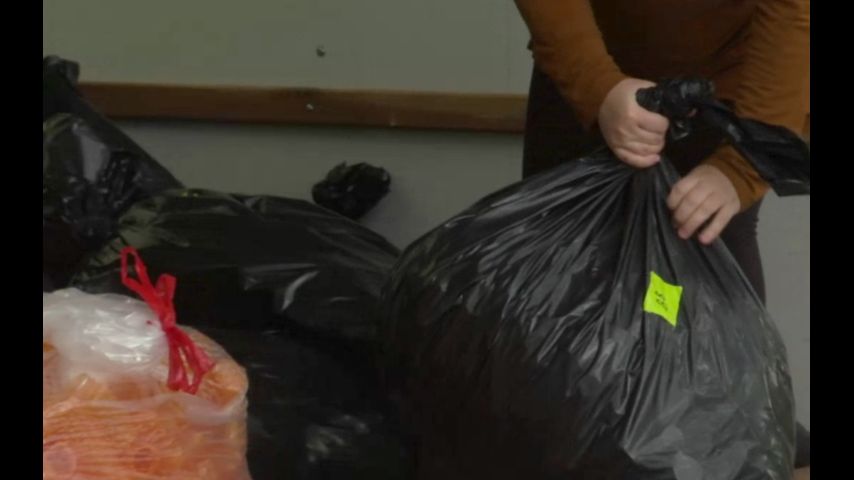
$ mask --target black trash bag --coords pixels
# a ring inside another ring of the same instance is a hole
[[[62,222],[68,225],[75,239],[88,248],[96,248],[114,236],[117,218],[135,202],[167,189],[180,188],[180,184],[151,159],[136,157],[128,151],[112,147],[104,142],[88,123],[80,118],[67,114],[56,114],[43,125],[43,217],[49,220]]]
[[[183,324],[227,328],[262,329],[282,324],[283,320],[292,321],[313,331],[355,340],[374,341],[376,334],[377,303],[384,283],[399,252],[381,236],[350,220],[304,201],[264,196],[239,196],[201,190],[173,190],[137,203],[120,218],[118,237],[89,257],[71,283],[88,292],[120,292],[124,289],[120,280],[120,250],[126,246],[136,247],[154,275],[169,273],[180,278],[184,287],[175,295],[176,308]]]
[[[111,147],[81,118],[68,114],[56,114],[43,124],[43,272],[57,289],[66,286],[72,273],[86,253],[100,247],[116,235],[118,217],[135,202],[159,191],[180,186],[174,179],[151,160],[138,157],[126,150]]]
[[[666,113],[672,120],[670,132],[671,139],[680,140],[690,134],[691,124],[711,127],[721,132],[733,147],[751,163],[762,178],[771,185],[776,193],[781,196],[810,194],[810,146],[797,135],[785,128],[738,117],[723,103],[714,99],[713,85],[709,82],[690,79],[675,79],[660,83],[659,88],[641,90],[638,94],[638,102],[649,110]],[[699,114],[696,118],[691,113],[696,109]]]
[[[247,371],[250,387],[248,393],[248,461],[253,480],[399,480],[411,478],[412,465],[410,456],[393,416],[378,387],[373,351],[356,347],[346,342],[333,342],[296,329],[263,332],[219,329],[201,327],[202,331],[223,346]]]
[[[352,166],[342,163],[329,172],[324,180],[315,185],[312,191],[313,199],[317,204],[354,220],[358,220],[374,207],[388,193],[391,180],[390,175],[384,169],[361,163]]]
[[[75,100],[82,99],[76,87],[80,72],[79,63],[65,60],[56,56],[48,56],[43,58],[43,122],[57,113],[72,113],[80,106]],[[85,110],[94,111],[90,106]],[[76,103],[78,107],[74,108]]]
[[[668,159],[647,170],[633,170],[604,149],[491,194],[410,246],[396,265],[386,295],[387,314],[382,326],[386,382],[401,400],[409,431],[416,437],[419,479],[446,479],[702,479],[792,478],[794,450],[794,401],[784,344],[769,314],[721,241],[708,247],[678,238],[665,200],[678,175]],[[781,194],[809,192],[809,152],[796,134],[736,118],[712,98],[709,84],[679,80],[638,96],[641,102],[669,116],[678,130],[696,124],[686,118],[696,109],[695,120],[722,130]]]
[[[73,271],[87,252],[100,247],[116,234],[116,219],[133,203],[163,190],[182,187],[177,180],[116,127],[94,110],[76,90],[77,65],[54,57],[48,57],[43,62],[44,109],[43,140],[43,274],[54,288],[65,287]]]
[[[79,68],[77,64],[51,55],[43,60],[43,102],[44,108],[43,123],[58,114],[67,114],[81,119],[107,151],[114,155],[118,154],[133,159],[135,168],[138,172],[133,180],[140,191],[149,193],[162,191],[169,188],[179,188],[183,186],[177,179],[112,122],[99,113],[82,95],[77,89],[76,85]],[[88,165],[87,171],[100,171],[99,164]],[[79,152],[71,151],[76,156]]]

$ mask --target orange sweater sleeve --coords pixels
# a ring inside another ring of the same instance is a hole
[[[564,97],[573,107],[581,122],[587,129],[595,124],[600,105],[609,91],[625,77],[608,52],[594,16],[589,0],[514,0],[531,33],[533,54],[538,67],[553,80]]]
[[[760,0],[751,24],[744,61],[740,69],[740,83],[734,98],[736,113],[744,117],[786,127],[796,133],[802,133],[809,105],[808,91],[810,58],[810,0]],[[748,163],[729,146],[724,146],[706,161],[722,170],[737,188],[743,210],[750,207],[764,195],[768,188]]]

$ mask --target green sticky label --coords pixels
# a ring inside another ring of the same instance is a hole
[[[676,327],[683,287],[670,284],[665,281],[658,275],[654,272],[650,272],[650,281],[644,301],[644,311],[660,316],[674,327]]]

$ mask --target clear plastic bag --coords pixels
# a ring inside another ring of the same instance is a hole
[[[246,462],[246,397],[248,382],[244,370],[217,344],[197,331],[187,330],[188,337],[214,362],[212,368],[204,374],[195,394],[171,389],[167,381],[171,371],[169,340],[152,309],[143,302],[119,295],[92,295],[71,289],[43,295],[43,476],[44,480],[81,479],[127,480],[170,479],[238,480],[250,478]]]

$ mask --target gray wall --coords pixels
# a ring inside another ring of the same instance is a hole
[[[392,192],[365,220],[366,224],[383,234],[399,246],[405,245],[486,194],[519,179],[521,169],[521,137],[513,135],[328,128],[225,125],[194,123],[125,123],[121,125],[168,168],[189,186],[246,193],[262,193],[310,199],[310,187],[337,163],[365,161],[388,169],[393,177]],[[788,346],[800,418],[808,426],[810,414],[810,207],[809,198],[780,199],[770,194],[761,216],[760,238],[768,286],[769,304]]]
[[[168,83],[297,86],[354,89],[394,89],[483,93],[524,92],[530,67],[527,50],[527,31],[511,0],[254,0],[243,2],[224,0],[149,0],[138,2],[107,0],[43,0],[43,51],[68,56],[82,62],[87,76],[96,80]],[[322,46],[327,55],[318,58],[315,51]]]

